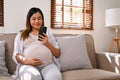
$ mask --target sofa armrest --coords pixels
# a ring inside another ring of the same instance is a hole
[[[97,58],[98,68],[110,71],[118,73],[120,73],[120,54],[118,53],[102,52],[100,53],[95,53],[97,54]]]

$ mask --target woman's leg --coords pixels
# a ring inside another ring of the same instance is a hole
[[[19,74],[20,80],[42,80],[41,74],[40,73],[38,69],[32,66],[28,65],[22,65],[19,70]]]
[[[45,80],[62,80],[62,76],[60,71],[56,65],[55,64],[51,64],[49,65],[48,65],[41,70],[41,73],[44,79]]]

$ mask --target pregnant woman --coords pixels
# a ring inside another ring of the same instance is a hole
[[[25,29],[20,31],[17,35],[15,39],[14,45],[14,49],[13,58],[14,61],[17,65],[15,73],[13,76],[13,79],[16,80],[62,80],[62,78],[59,67],[58,68],[59,64],[57,61],[57,57],[58,58],[60,54],[59,50],[59,46],[54,36],[47,30],[46,35],[44,32],[43,35],[37,35],[39,34],[39,30],[41,26],[44,26],[44,17],[42,11],[38,8],[34,7],[30,9],[27,15],[26,23],[26,27]]]

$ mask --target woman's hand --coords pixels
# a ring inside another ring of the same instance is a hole
[[[43,63],[40,59],[34,58],[32,59],[26,59],[25,62],[26,65],[39,66],[43,64]]]
[[[39,40],[40,42],[41,40],[44,45],[48,44],[48,37],[44,32],[43,35],[39,35],[38,41]]]
[[[35,58],[29,59],[27,59],[23,56],[19,54],[17,54],[16,57],[17,61],[21,63],[22,64],[35,66],[39,66],[43,64],[43,62],[39,59]]]

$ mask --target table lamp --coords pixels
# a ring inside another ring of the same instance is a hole
[[[115,38],[112,39],[112,42],[110,46],[109,51],[111,52],[115,42],[116,44],[117,52],[120,52],[120,42],[119,44],[120,38],[118,37],[118,33],[120,26],[120,8],[114,8],[110,9],[107,9],[105,12],[105,26],[111,28],[115,29],[115,34],[116,34]]]

